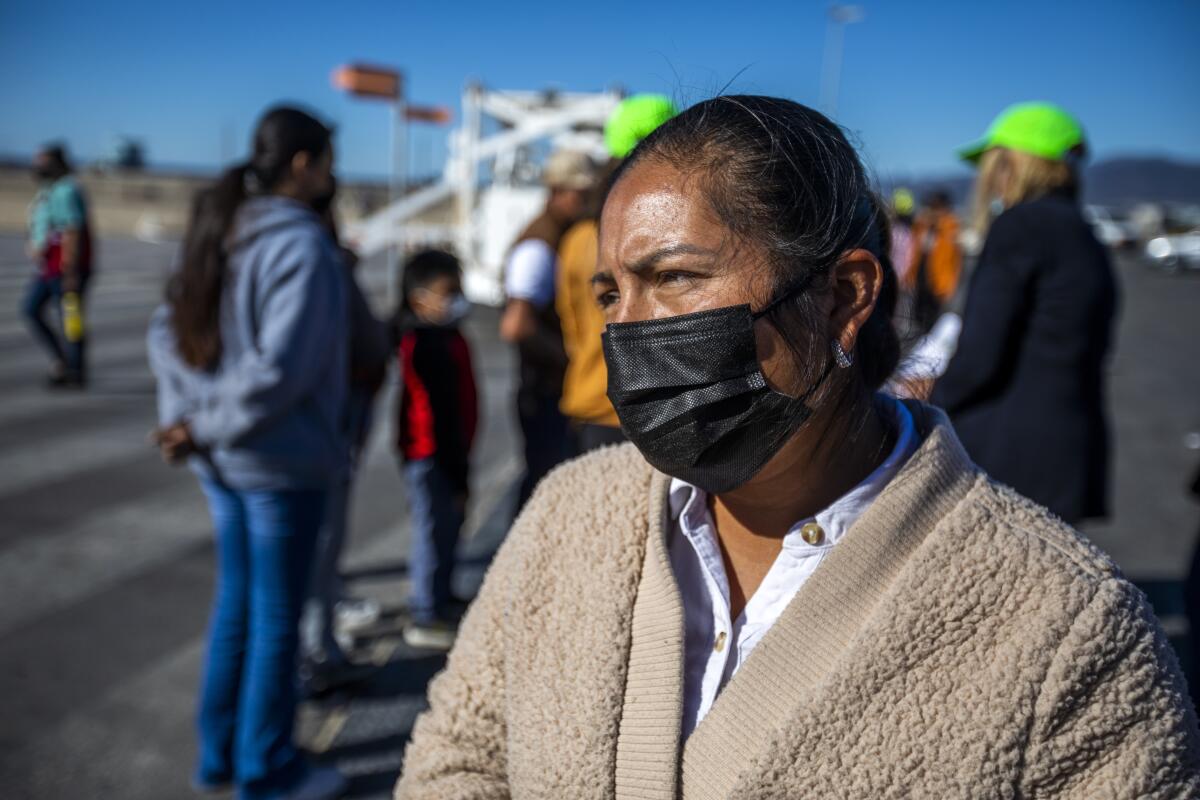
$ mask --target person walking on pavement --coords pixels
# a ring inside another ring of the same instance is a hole
[[[1118,300],[1117,284],[1108,254],[1081,213],[1078,194],[1080,169],[1087,148],[1080,122],[1059,107],[1045,103],[1021,103],[1000,113],[982,140],[961,151],[962,157],[979,168],[976,189],[976,227],[987,236],[968,290],[957,348],[946,370],[932,390],[931,401],[947,411],[969,455],[992,476],[1053,511],[1069,523],[1108,515],[1109,451],[1105,369],[1112,340]]]
[[[564,232],[586,213],[589,194],[596,186],[596,166],[586,154],[562,149],[550,155],[541,178],[550,192],[543,210],[519,235],[507,258],[504,277],[506,304],[500,320],[500,338],[518,347],[519,375],[516,406],[523,439],[525,470],[519,493],[518,508],[522,507],[536,485],[553,467],[570,457],[574,451],[568,420],[559,409],[567,360],[555,299],[558,250]]]
[[[462,293],[460,264],[452,254],[429,249],[413,256],[404,267],[401,303],[396,322],[402,384],[397,409],[397,445],[411,517],[409,624],[403,631],[404,642],[413,647],[446,650],[453,644],[460,602],[455,598],[452,588],[457,546],[468,500],[470,454],[478,424],[478,400],[469,346],[459,327],[471,307]]]
[[[607,371],[604,363],[601,341],[604,325],[603,315],[596,303],[591,281],[597,258],[597,221],[600,192],[593,191],[593,212],[571,227],[563,237],[559,250],[559,263],[555,301],[568,361],[564,378],[560,410],[571,420],[580,453],[602,446],[625,441],[617,415],[607,395]],[[678,112],[670,99],[661,95],[639,94],[624,99],[611,114],[605,124],[605,142],[612,159],[610,170],[659,125]]]
[[[376,318],[355,276],[359,259],[352,250],[338,245],[346,270],[349,322],[348,382],[344,422],[346,439],[350,450],[350,470],[330,488],[324,524],[318,537],[309,600],[301,623],[303,661],[299,670],[303,687],[308,694],[320,694],[333,688],[360,681],[373,672],[371,667],[354,663],[347,652],[353,645],[353,634],[371,626],[382,616],[378,601],[348,596],[338,570],[347,537],[353,481],[369,439],[375,398],[385,379],[390,351],[387,327]],[[333,210],[334,194],[318,198],[313,206],[337,243],[338,239]]]
[[[87,379],[86,358],[87,339],[84,312],[86,292],[93,269],[93,251],[86,196],[75,179],[64,146],[52,145],[41,149],[34,158],[33,171],[40,187],[30,208],[28,252],[38,268],[25,297],[22,310],[34,335],[53,359],[47,381],[51,387],[84,388]],[[53,303],[57,305],[62,325],[53,326],[46,319],[47,307]]]
[[[201,480],[217,534],[217,580],[198,715],[200,754],[193,782],[198,790],[218,790],[234,783],[242,800],[315,800],[340,796],[347,782],[335,769],[310,765],[293,741],[299,620],[312,570],[312,558],[331,489],[349,468],[344,424],[349,329],[345,267],[332,237],[315,210],[333,191],[331,130],[311,115],[295,108],[277,107],[266,112],[256,127],[250,160],[225,172],[215,186],[197,195],[182,249],[181,263],[168,285],[165,304],[154,313],[148,335],[149,358],[158,383],[159,425],[155,438],[167,462],[188,461]]]

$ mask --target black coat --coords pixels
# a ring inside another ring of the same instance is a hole
[[[944,376],[937,382],[931,400],[947,410],[968,453],[991,476],[1045,506],[1069,522],[1107,515],[1109,448],[1104,371],[1117,307],[1117,285],[1106,249],[1097,240],[1073,198],[1054,193],[1010,208],[994,221],[970,283],[958,348]]]

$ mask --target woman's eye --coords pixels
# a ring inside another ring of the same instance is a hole
[[[660,284],[676,284],[692,280],[694,276],[690,273],[675,271],[666,271],[659,273],[658,280]]]

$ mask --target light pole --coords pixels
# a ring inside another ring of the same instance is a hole
[[[832,118],[836,116],[840,81],[845,26],[863,20],[865,13],[862,8],[856,5],[832,4],[828,11],[828,23],[822,69],[820,99],[821,110],[828,116]]]
[[[389,101],[391,105],[390,130],[388,199],[389,205],[394,204],[402,195],[403,188],[404,140],[404,129],[403,76],[398,70],[367,65],[348,65],[336,69],[332,76],[332,82],[335,87],[361,98]],[[386,259],[388,302],[393,308],[398,300],[398,249],[403,236],[397,235],[394,242],[388,247]]]
[[[389,205],[394,204],[404,196],[407,174],[408,125],[405,112],[406,107],[403,92],[399,92],[392,105],[391,124],[391,149],[389,191]],[[388,288],[389,304],[391,308],[396,308],[398,298],[399,253],[404,243],[403,237],[398,229],[396,243],[389,247],[387,253]]]
[[[450,110],[439,107],[413,107],[408,104],[404,92],[404,76],[399,70],[374,66],[349,65],[337,68],[332,75],[332,85],[357,97],[388,101],[390,105],[389,192],[389,206],[393,206],[404,197],[407,170],[408,124],[411,120],[443,124],[450,121]],[[404,240],[402,233],[397,229],[392,245],[387,250],[387,276],[388,302],[394,308],[398,300],[399,252]]]

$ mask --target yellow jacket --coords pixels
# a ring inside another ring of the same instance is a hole
[[[607,395],[607,372],[600,339],[606,323],[596,303],[591,283],[597,260],[597,226],[595,221],[585,220],[574,225],[563,237],[560,244],[555,304],[561,325],[563,342],[568,356],[568,364],[564,380],[560,408],[564,415],[577,421],[618,427],[619,421]]]

